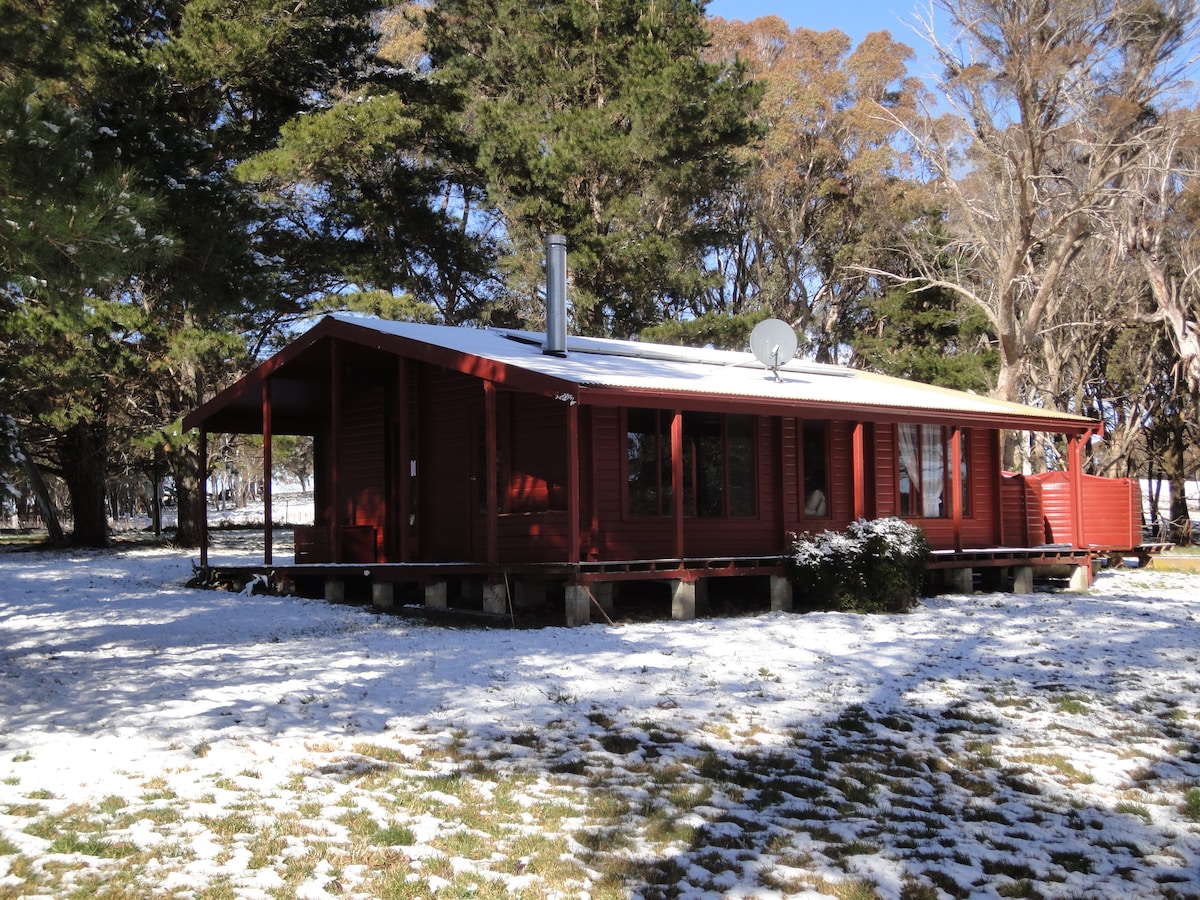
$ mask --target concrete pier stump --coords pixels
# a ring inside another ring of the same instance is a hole
[[[374,582],[372,585],[372,603],[374,607],[383,610],[390,610],[394,609],[394,594],[395,584],[390,582]]]
[[[436,609],[448,609],[448,586],[446,581],[438,581],[426,585],[424,589],[424,604],[427,608]]]
[[[573,627],[590,624],[590,598],[587,586],[583,585],[574,585],[568,584],[565,589],[565,615],[567,627]]]
[[[674,579],[671,583],[672,605],[672,619],[679,621],[689,621],[696,619],[696,586],[695,582]]]
[[[772,611],[793,612],[794,606],[792,582],[786,576],[770,575],[770,607]]]

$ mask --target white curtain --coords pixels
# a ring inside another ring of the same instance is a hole
[[[945,464],[945,445],[942,428],[935,426],[921,426],[922,448],[922,491],[923,515],[927,517],[938,517],[942,515],[942,497],[944,488]]]
[[[908,477],[909,487],[909,501],[908,514],[916,514],[915,504],[921,495],[920,486],[921,477],[920,473],[918,447],[919,431],[917,424],[901,423],[898,429],[899,445],[901,461]]]
[[[899,446],[901,461],[908,475],[910,487],[910,514],[917,514],[919,501],[919,515],[934,518],[942,516],[942,499],[945,477],[945,445],[942,428],[937,426],[921,426],[903,422],[898,428]]]

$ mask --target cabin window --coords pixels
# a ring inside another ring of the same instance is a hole
[[[630,409],[626,411],[627,425],[627,493],[630,514],[641,516],[671,516],[671,424],[673,413],[665,410]]]
[[[828,469],[828,423],[821,421],[805,421],[802,427],[802,452],[803,494],[802,501],[804,515],[816,518],[830,517]]]
[[[684,413],[683,420],[684,515],[705,518],[746,517],[755,515],[755,497],[753,417],[748,415],[727,415],[716,413]]]
[[[756,514],[756,482],[754,466],[754,416],[688,412],[683,414],[683,506],[685,516],[705,518],[746,517]],[[671,425],[674,413],[668,410],[631,409],[626,411],[628,509],[632,516],[671,516],[673,512]]]
[[[898,426],[900,513],[906,516],[932,518],[943,518],[952,516],[950,485],[952,453],[950,429],[938,426],[903,423]],[[962,457],[957,476],[960,480],[963,515],[970,515],[969,464],[969,435],[964,429],[961,433]]]

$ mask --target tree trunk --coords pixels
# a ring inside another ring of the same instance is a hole
[[[68,490],[74,522],[71,544],[77,547],[106,547],[110,544],[106,511],[107,453],[107,426],[101,421],[79,422],[70,427],[57,441],[63,478]]]
[[[183,437],[167,454],[175,482],[177,507],[177,530],[175,542],[180,547],[199,547],[206,508],[201,487],[204,475],[200,470],[201,462],[194,438]]]
[[[60,544],[64,542],[64,533],[48,489],[40,470],[29,455],[23,446],[19,446],[19,453],[21,466],[30,483],[37,505],[47,529],[50,541],[54,544]]]
[[[1186,456],[1186,436],[1184,432],[1183,424],[1180,420],[1174,427],[1170,445],[1166,458],[1171,495],[1170,524],[1170,540],[1179,545],[1190,546],[1192,542],[1192,531],[1189,511],[1186,500],[1186,483],[1187,479]]]
[[[1001,364],[997,379],[997,385],[992,395],[998,399],[1016,403],[1019,396],[1020,373],[1021,369],[1020,362],[1006,360],[1003,346]],[[1001,430],[1002,445],[1001,452],[1002,467],[1008,472],[1019,473],[1023,471],[1024,463],[1024,453],[1022,445],[1022,433],[1010,430]]]

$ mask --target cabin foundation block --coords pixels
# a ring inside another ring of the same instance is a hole
[[[325,582],[325,601],[333,603],[341,603],[345,601],[345,582],[340,579],[329,578]]]
[[[1082,592],[1087,591],[1091,583],[1091,569],[1090,565],[1079,565],[1071,567],[1068,591],[1075,592]]]
[[[590,609],[591,597],[587,585],[568,584],[565,588],[565,610],[566,626],[573,627],[589,624],[590,620]]]
[[[424,605],[429,608],[436,609],[448,609],[448,584],[444,581],[438,581],[425,585],[424,591]]]
[[[1020,594],[1032,593],[1033,589],[1033,566],[1019,566],[1013,568],[1013,592]]]
[[[504,615],[507,610],[508,593],[504,582],[483,584],[482,604],[483,612],[495,615]]]
[[[770,609],[776,612],[792,612],[794,608],[792,582],[785,576],[769,575]]]
[[[947,571],[949,582],[953,591],[958,593],[971,594],[974,590],[974,571],[970,568],[960,568]]]
[[[679,621],[689,621],[696,619],[696,602],[697,598],[696,583],[680,580],[673,580],[671,584],[672,606],[672,619]]]
[[[372,603],[375,608],[386,610],[392,610],[394,607],[394,591],[395,585],[391,582],[374,582],[372,585]]]

